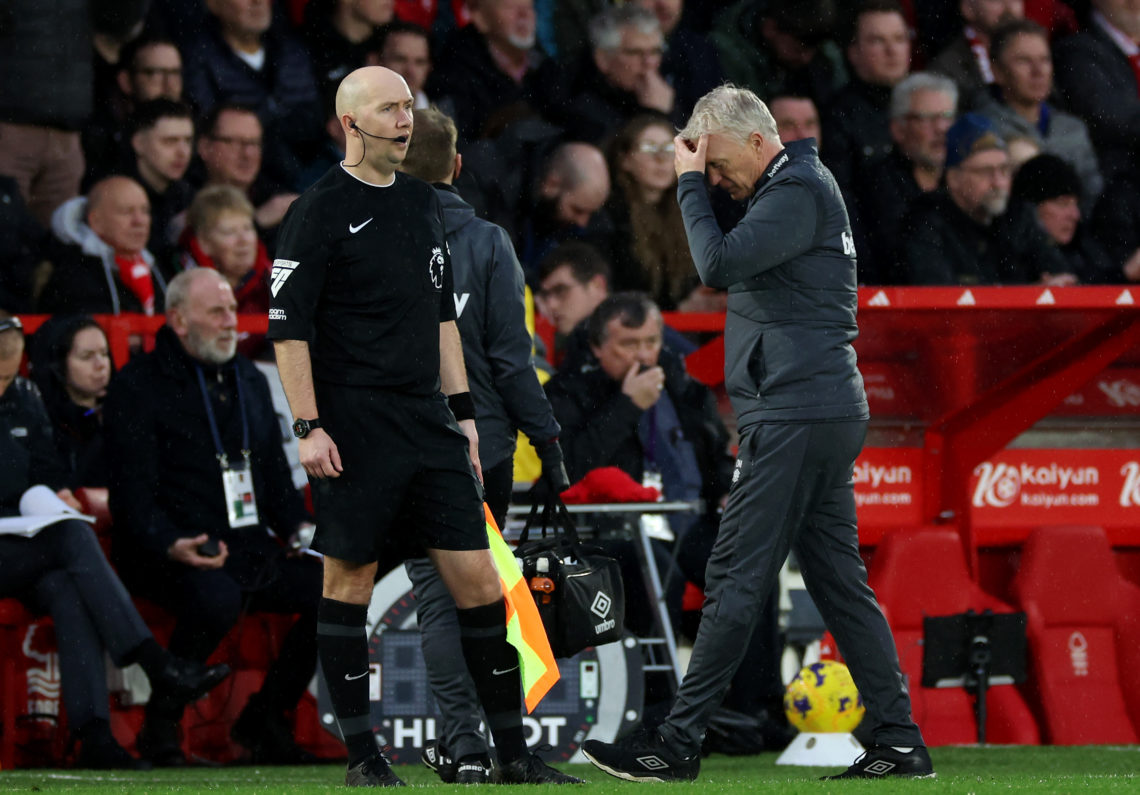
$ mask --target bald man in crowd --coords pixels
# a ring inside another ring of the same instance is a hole
[[[53,266],[50,278],[38,299],[38,311],[48,313],[118,314],[128,312],[151,315],[162,311],[166,284],[146,247],[151,227],[151,211],[146,192],[138,182],[124,176],[111,176],[95,184],[87,196],[73,198],[57,208],[52,217],[52,230],[55,238],[50,257]]]
[[[370,716],[366,615],[376,575],[409,558],[429,556],[455,600],[461,647],[496,746],[498,780],[504,783],[577,783],[576,779],[547,766],[527,749],[522,726],[519,657],[506,638],[506,612],[501,585],[488,549],[474,404],[467,382],[453,298],[453,280],[440,201],[431,185],[398,172],[413,132],[413,96],[402,76],[384,67],[366,67],[350,73],[337,90],[336,111],[346,138],[346,157],[293,203],[282,224],[273,271],[268,337],[274,341],[281,378],[294,418],[301,462],[310,476],[318,522],[312,547],[323,554],[324,582],[316,632],[321,665],[348,755],[348,786],[400,786],[401,782],[377,748]],[[489,759],[458,759],[460,771],[473,774],[469,784],[487,780]]]

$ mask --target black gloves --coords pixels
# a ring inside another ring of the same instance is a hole
[[[542,444],[535,444],[535,448],[542,465],[542,483],[557,495],[570,487],[570,481],[566,470],[562,451],[557,438]]]

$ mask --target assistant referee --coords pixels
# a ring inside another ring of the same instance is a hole
[[[300,443],[300,458],[312,483],[318,528],[311,547],[324,554],[324,583],[318,618],[318,655],[349,756],[346,784],[362,786],[401,786],[377,748],[370,721],[366,616],[379,561],[386,568],[426,550],[456,601],[463,651],[496,744],[500,776],[505,783],[577,781],[543,764],[526,747],[522,729],[519,660],[506,638],[504,598],[485,534],[473,401],[468,390],[453,298],[453,283],[440,203],[431,185],[395,171],[405,156],[413,125],[413,95],[397,72],[370,66],[347,75],[338,89],[335,108],[346,136],[346,161],[330,170],[292,205],[282,224],[272,273],[269,330]]]

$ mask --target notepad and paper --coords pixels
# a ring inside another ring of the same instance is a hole
[[[43,485],[36,485],[28,489],[21,497],[19,505],[21,515],[17,516],[0,518],[0,534],[19,535],[30,538],[34,536],[45,527],[62,521],[75,519],[94,524],[96,518],[82,513],[69,506],[48,487]]]

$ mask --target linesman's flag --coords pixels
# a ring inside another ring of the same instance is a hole
[[[507,604],[507,640],[517,649],[520,661],[520,670],[527,711],[531,713],[560,677],[559,671],[535,603],[511,549],[504,540],[488,507],[484,504],[486,527],[491,552],[499,573]]]

